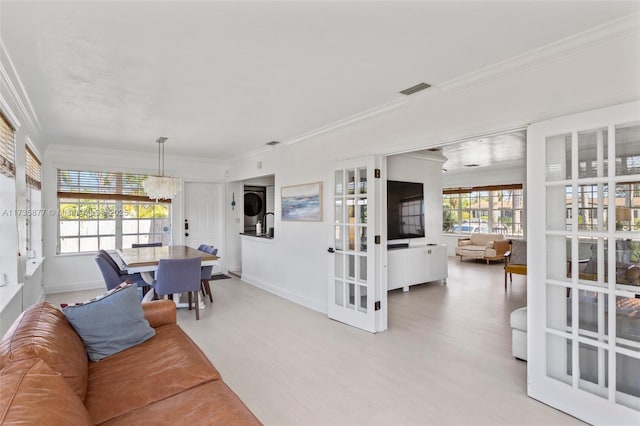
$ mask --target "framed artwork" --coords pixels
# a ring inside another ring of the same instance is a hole
[[[322,221],[322,181],[313,183],[283,187],[281,189],[281,210],[282,220],[293,221]]]

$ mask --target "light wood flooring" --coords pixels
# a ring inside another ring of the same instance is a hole
[[[196,322],[194,311],[178,310],[178,322],[211,359],[229,385],[265,425],[561,425],[584,424],[576,419],[526,396],[526,363],[511,357],[510,311],[526,305],[525,277],[514,275],[513,286],[504,292],[502,265],[489,265],[450,258],[447,286],[437,282],[414,286],[407,294],[398,289],[389,293],[389,329],[383,333],[371,334],[331,320],[324,315],[275,296],[245,283],[236,278],[211,281],[214,302],[201,312],[201,319]],[[96,292],[83,294],[58,294],[47,297],[54,303],[69,302],[69,298],[90,297]]]

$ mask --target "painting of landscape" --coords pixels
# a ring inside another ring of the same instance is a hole
[[[308,184],[285,187],[281,188],[281,208],[282,220],[297,221],[322,221],[322,182],[317,182]]]

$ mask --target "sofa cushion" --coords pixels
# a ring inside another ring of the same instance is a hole
[[[164,424],[179,425],[177,424],[192,425],[200,424],[219,425],[261,425],[260,421],[256,418],[232,390],[223,381],[212,381],[186,390],[170,397],[140,408],[101,424],[111,426],[120,425],[127,426],[140,423],[140,419],[144,419],[144,424],[155,425]]]
[[[85,404],[94,422],[98,424],[149,404],[169,397],[192,387],[214,380],[220,379],[220,375],[203,353],[178,325],[173,324],[157,327],[155,336],[143,343],[89,365],[88,389]]]
[[[470,257],[480,259],[484,258],[486,250],[486,247],[483,246],[467,245],[466,246],[458,247],[457,246],[455,250],[456,254],[465,257]]]
[[[470,239],[473,245],[486,246],[490,243],[493,248],[492,241],[503,240],[506,238],[501,234],[495,234],[475,233],[471,233]]]
[[[84,303],[63,307],[63,312],[75,330],[80,335],[91,361],[97,361],[143,342],[154,336],[155,332],[146,320],[138,297],[137,286],[127,283],[123,283],[113,289],[96,298]]]
[[[42,360],[38,358],[31,358],[13,362],[0,371],[0,425],[56,425],[65,426],[70,424],[77,425],[91,425],[92,423],[88,413],[82,402],[60,374],[54,371]]]
[[[41,358],[52,370],[61,374],[79,398],[84,401],[87,388],[88,360],[83,343],[62,312],[48,302],[43,302],[32,306],[22,313],[5,335],[0,342],[0,369],[14,361],[31,358]]]

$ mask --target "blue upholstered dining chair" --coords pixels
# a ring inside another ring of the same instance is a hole
[[[153,243],[132,243],[132,248],[149,247],[160,247],[162,246],[162,242],[155,242]]]
[[[175,259],[160,259],[154,283],[154,290],[158,296],[170,295],[176,293],[188,293],[189,310],[191,310],[192,299],[195,298],[196,319],[199,320],[199,310],[198,293],[200,289],[201,281],[201,257],[193,257],[195,258]]]
[[[206,266],[201,266],[201,289],[204,296],[208,295],[211,303],[213,299],[209,281],[211,278],[213,267],[213,265]],[[218,251],[214,247],[205,244],[201,244],[198,248],[198,250],[211,254],[215,255]]]
[[[139,287],[144,287],[148,286],[139,273],[129,274],[121,270],[111,256],[106,251],[102,250],[95,256],[95,260],[102,274],[107,289],[110,290],[114,288],[121,283],[127,280]]]
[[[217,254],[218,250],[218,249],[212,246],[207,245],[203,251],[204,251],[215,256]]]

